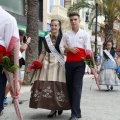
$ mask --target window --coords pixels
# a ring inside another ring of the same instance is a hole
[[[83,19],[85,14],[83,13],[85,13],[83,9],[82,10],[82,17]]]
[[[17,14],[25,16],[24,15],[24,0],[0,0],[0,5],[6,10]]]
[[[47,31],[50,31],[51,27],[50,29],[50,25],[51,24],[47,23]]]
[[[55,1],[52,0],[48,0],[50,1],[49,4],[49,9],[51,13],[52,10],[53,2]]]
[[[64,6],[64,0],[60,0],[60,6]]]

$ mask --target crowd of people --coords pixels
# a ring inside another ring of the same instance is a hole
[[[70,120],[77,120],[82,117],[81,112],[80,104],[82,92],[83,79],[85,72],[91,73],[91,69],[87,64],[86,66],[83,59],[88,55],[93,58],[94,69],[97,73],[97,70],[93,56],[94,55],[89,53],[85,51],[92,51],[91,48],[90,37],[86,31],[79,28],[80,21],[80,17],[78,13],[74,12],[69,14],[69,17],[71,28],[72,29],[63,34],[61,30],[61,22],[57,19],[52,19],[50,24],[51,32],[50,34],[46,35],[42,42],[42,50],[37,60],[42,64],[42,68],[37,70],[37,72],[33,78],[31,91],[31,95],[29,105],[30,108],[40,108],[49,109],[50,111],[49,115],[46,117],[51,118],[57,115],[61,115],[63,112],[63,110],[71,110]],[[112,46],[113,46],[111,41],[106,42],[106,47],[103,51],[103,56],[98,77],[99,79],[99,85],[107,85],[107,91],[113,90],[113,86],[119,86],[120,84],[119,80],[115,72],[115,71],[120,64],[120,53],[118,50],[116,55],[116,53]],[[5,22],[0,18],[0,24],[3,26],[0,26],[1,31],[4,29],[4,33],[0,32],[0,54],[7,52],[8,44],[7,42],[10,42],[12,37],[14,35],[12,32],[10,37],[9,35],[12,30],[11,27],[15,28],[17,35],[17,39],[19,39],[19,42],[22,41],[25,33],[22,31],[20,29],[18,34],[17,24],[14,18],[0,7],[0,15],[2,19],[3,17]],[[0,66],[0,114],[3,114],[4,105],[7,105],[7,94],[9,91],[11,86],[7,81],[5,74],[2,74],[2,66]],[[23,45],[20,45],[19,54],[17,60],[19,60],[19,65],[24,64],[23,58],[21,53],[26,50],[31,40],[30,36]],[[19,74],[19,82],[20,86],[22,85],[21,72],[17,70],[17,74]],[[23,102],[18,98],[19,104]],[[14,25],[11,19],[14,19]],[[6,14],[1,14],[4,12]],[[6,91],[4,90],[6,86]],[[9,29],[10,31],[6,30]],[[65,58],[66,55],[66,60]]]

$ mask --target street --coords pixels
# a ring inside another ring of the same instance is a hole
[[[85,75],[84,80],[83,88],[83,92],[81,102],[82,118],[79,120],[120,120],[120,87],[117,87],[117,86],[113,88],[113,91],[106,92],[106,86],[102,86],[102,90],[100,92],[98,89],[94,81],[92,87],[91,91],[90,88],[90,87],[92,83],[92,75]],[[22,88],[20,98],[23,102],[20,106],[23,117],[24,120],[48,120],[47,116],[49,114],[49,110],[41,109],[33,109],[29,108],[30,89],[30,86],[22,86]],[[12,99],[9,95],[8,100],[8,104],[6,108],[5,106],[4,113],[0,118],[0,120],[17,120],[13,104],[11,103]],[[66,111],[65,110],[61,116],[57,116],[50,119],[49,120],[68,120],[70,116],[70,110]]]

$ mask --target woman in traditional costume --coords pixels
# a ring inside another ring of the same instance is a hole
[[[37,71],[37,72],[33,79],[33,85],[31,91],[30,105],[28,105],[32,108],[42,108],[51,110],[50,114],[46,117],[50,118],[54,116],[56,116],[57,111],[59,116],[60,115],[62,114],[62,110],[66,110],[70,109],[69,101],[67,93],[65,75],[64,63],[64,58],[61,54],[59,49],[59,45],[62,37],[61,27],[61,23],[59,20],[53,19],[51,22],[50,26],[51,28],[51,34],[44,37],[46,38],[43,41],[42,47],[42,51],[40,55],[39,60],[42,64],[42,68],[38,70]]]
[[[106,48],[103,52],[103,59],[101,65],[99,76],[99,84],[102,85],[106,85],[107,87],[107,91],[111,90],[109,89],[113,90],[113,86],[119,86],[120,84],[120,82],[118,78],[116,73],[117,65],[117,57],[115,52],[113,48],[112,47],[112,42],[110,41],[109,40],[106,44]]]

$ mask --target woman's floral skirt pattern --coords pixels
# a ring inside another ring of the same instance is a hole
[[[33,86],[31,90],[30,106],[32,108],[41,108],[53,110],[69,110],[70,108],[69,101],[66,88],[66,84],[64,83],[49,81],[42,81],[36,80],[38,81],[35,81]]]

